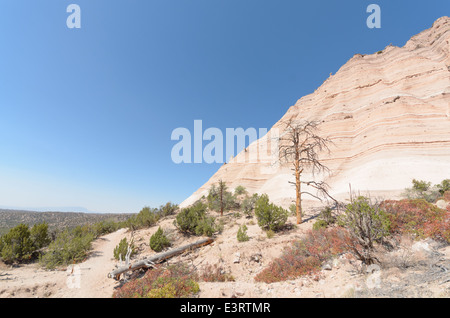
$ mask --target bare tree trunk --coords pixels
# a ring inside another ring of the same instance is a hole
[[[221,185],[220,190],[220,213],[222,217],[223,215],[224,206],[223,201],[223,188]]]
[[[319,197],[306,191],[301,192],[301,183],[304,183],[314,188],[322,194],[330,197],[326,189],[327,185],[323,182],[315,182],[314,180],[306,182],[301,180],[301,175],[304,169],[310,169],[314,175],[314,171],[328,171],[327,167],[323,165],[319,158],[318,154],[324,150],[330,152],[327,144],[332,141],[327,138],[322,138],[316,134],[317,127],[319,123],[315,121],[298,122],[292,119],[284,120],[286,132],[279,138],[281,158],[284,158],[288,163],[292,160],[294,167],[295,180],[296,194],[296,204],[297,224],[302,223],[302,194],[308,194],[318,199]],[[294,183],[290,181],[288,183]]]
[[[108,274],[108,277],[118,280],[120,279],[120,275],[128,271],[133,271],[142,268],[147,267],[151,267],[151,265],[155,263],[159,263],[165,260],[180,254],[187,250],[196,248],[210,244],[214,241],[212,238],[207,238],[200,240],[190,244],[186,245],[161,253],[159,253],[148,258],[137,262],[135,264],[126,266],[120,267],[113,271]]]
[[[300,173],[298,165],[296,165],[295,169],[296,169],[295,173],[296,181],[296,208],[297,220],[297,224],[301,224],[302,222],[302,215],[301,196],[301,190]]]

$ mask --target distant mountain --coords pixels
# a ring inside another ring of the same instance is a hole
[[[26,207],[8,206],[4,206],[0,205],[0,209],[13,210],[27,211],[38,212],[72,212],[93,213],[99,213],[91,211],[84,207]]]
[[[48,224],[50,229],[58,229],[74,227],[80,225],[91,224],[102,221],[109,221],[109,220],[117,222],[126,220],[134,214],[125,213],[121,214],[105,213],[66,212],[43,212],[22,210],[2,209],[0,207],[0,234],[4,233],[9,229],[21,223],[26,224],[30,226],[44,222]]]

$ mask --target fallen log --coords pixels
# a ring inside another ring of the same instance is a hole
[[[142,268],[146,267],[150,267],[156,263],[160,263],[170,258],[178,255],[188,250],[198,248],[210,244],[214,241],[212,238],[206,238],[201,240],[200,240],[193,243],[189,244],[176,248],[170,250],[162,253],[157,254],[143,260],[137,262],[131,265],[120,267],[114,270],[108,274],[108,278],[113,278],[116,280],[120,280],[120,275],[128,271],[133,271]]]

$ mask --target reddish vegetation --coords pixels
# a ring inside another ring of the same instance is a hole
[[[398,234],[414,234],[421,238],[425,238],[429,237],[438,240],[450,242],[450,212],[448,208],[447,210],[440,209],[432,204],[420,199],[412,200],[408,199],[397,201],[393,200],[383,201],[383,207],[388,213],[391,223],[391,232]]]
[[[446,209],[449,213],[450,211],[450,190],[449,190],[445,192],[444,191],[443,197],[443,201],[444,199],[447,203]]]
[[[346,241],[349,240],[349,235],[345,229],[338,227],[337,228],[313,230],[308,232],[305,238],[299,241],[293,242],[292,246],[285,248],[282,256],[276,259],[265,269],[255,277],[256,281],[268,283],[290,279],[303,275],[313,274],[319,270],[322,263],[339,254],[345,251],[346,247]]]
[[[208,264],[206,264],[199,275],[199,279],[205,282],[219,282],[234,281],[234,279],[231,275],[226,273],[222,266],[220,266],[217,264],[212,265]]]
[[[133,280],[125,284],[112,294],[114,298],[136,298],[147,297],[151,298],[180,297],[187,297],[194,293],[198,292],[198,285],[195,281],[195,277],[190,272],[188,268],[184,266],[177,266],[173,265],[168,267],[160,267],[156,269],[149,270],[142,278]]]
[[[281,256],[273,261],[261,272],[255,278],[256,281],[269,283],[291,279],[304,275],[308,275],[316,273],[320,268],[323,263],[341,253],[348,252],[351,241],[350,236],[346,229],[339,227],[309,231],[303,240],[293,242],[292,246],[286,248]],[[382,208],[386,211],[390,221],[390,230],[393,235],[412,234],[417,235],[418,238],[431,238],[442,241],[450,242],[450,211],[448,206],[446,211],[439,208],[432,204],[420,199],[412,200],[406,199],[398,201],[390,200],[382,202]]]

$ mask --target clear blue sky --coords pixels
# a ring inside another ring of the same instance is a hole
[[[174,164],[171,159],[171,149],[177,143],[170,138],[174,128],[183,127],[193,130],[194,119],[202,119],[204,128],[270,128],[299,98],[314,91],[328,76],[330,72],[334,73],[356,53],[373,53],[391,44],[402,46],[413,35],[431,26],[437,18],[450,14],[450,0],[418,1],[379,1],[347,0],[343,1],[257,0],[41,0],[0,0],[0,206],[21,207],[56,207],[79,206],[98,212],[137,212],[145,205],[156,207],[168,201],[180,203],[211,177],[221,164]],[[73,2],[81,7],[81,29],[70,29],[66,26],[67,6]],[[368,29],[366,8],[371,2],[381,6],[381,29]]]

